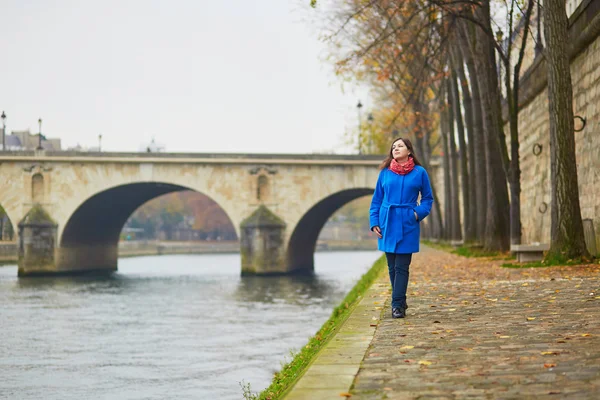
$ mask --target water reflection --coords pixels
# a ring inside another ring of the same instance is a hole
[[[313,303],[318,300],[332,294],[335,290],[334,286],[315,275],[309,276],[274,276],[270,277],[248,276],[243,276],[234,293],[234,298],[239,301],[246,302],[256,302],[272,304],[284,302],[288,304],[303,305],[309,300]]]
[[[88,294],[107,293],[118,294],[126,292],[136,285],[136,281],[117,273],[113,273],[109,274],[105,273],[97,273],[74,276],[22,277],[15,282],[15,289],[17,289],[40,293],[57,291],[74,294]]]

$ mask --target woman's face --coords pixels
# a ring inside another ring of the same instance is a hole
[[[392,144],[392,150],[391,148],[393,158],[397,160],[398,161],[405,161],[408,159],[409,151],[405,144],[402,140],[398,140]]]

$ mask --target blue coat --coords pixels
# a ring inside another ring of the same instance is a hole
[[[370,227],[379,226],[383,237],[378,240],[378,249],[385,252],[403,254],[419,252],[420,223],[430,212],[433,203],[433,199],[430,182],[426,170],[420,166],[415,166],[413,170],[405,175],[399,175],[386,168],[380,172],[370,206]],[[417,201],[420,191],[421,195],[420,205]],[[418,213],[418,222],[415,218],[414,212]]]

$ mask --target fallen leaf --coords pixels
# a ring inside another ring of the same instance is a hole
[[[339,394],[339,396],[348,398],[353,396],[351,394],[346,392],[343,392]]]
[[[532,321],[536,319],[536,317],[527,317],[528,322],[529,321]]]
[[[540,355],[557,355],[561,353],[554,351],[545,351],[540,353],[542,354]]]
[[[544,366],[546,368],[551,368],[556,367],[556,364],[552,363],[545,363]]]
[[[435,320],[437,321],[432,322],[435,323],[437,323],[438,324],[442,322]]]
[[[509,338],[512,336],[502,335],[504,336],[499,336],[499,338]]]
[[[461,350],[467,351],[471,351],[474,349],[465,347],[460,347]]]
[[[401,350],[406,349],[412,349],[415,347],[410,345],[406,345],[404,346],[403,346],[400,348]]]
[[[421,365],[423,365],[427,366],[432,364],[432,362],[425,360],[421,360],[418,363]]]
[[[583,333],[585,334],[581,334],[581,336],[586,337],[588,337],[592,335],[588,333]]]

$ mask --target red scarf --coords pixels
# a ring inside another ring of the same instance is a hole
[[[414,161],[412,157],[409,157],[407,161],[402,163],[399,163],[396,159],[392,159],[391,163],[390,164],[389,169],[395,173],[401,175],[405,175],[412,171],[413,170],[415,165]]]

